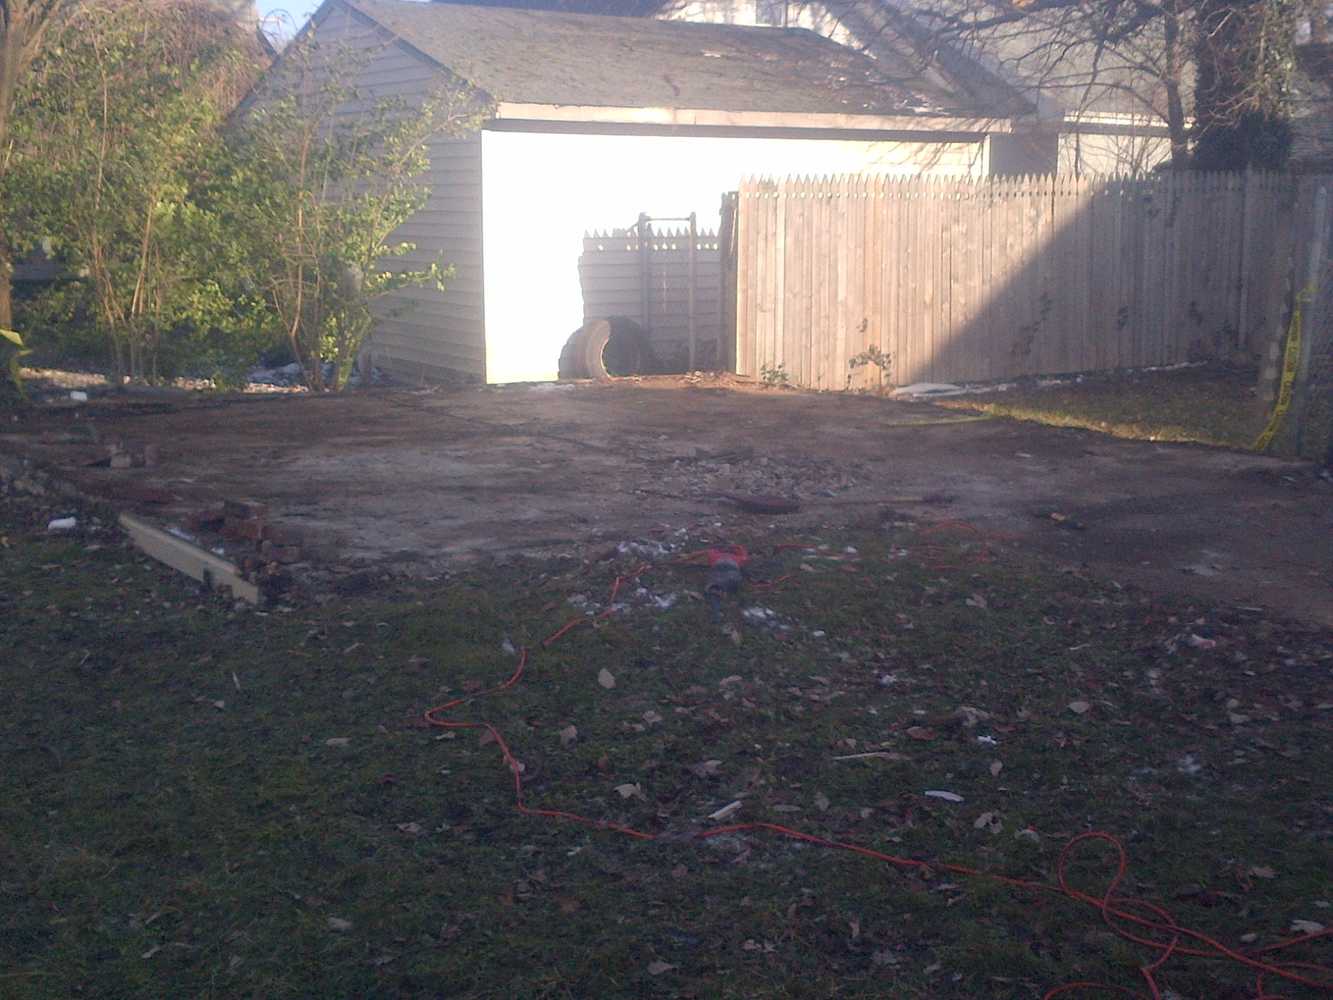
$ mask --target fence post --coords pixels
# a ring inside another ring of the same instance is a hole
[[[1238,352],[1242,357],[1250,346],[1250,332],[1247,327],[1248,309],[1250,289],[1248,258],[1251,246],[1250,220],[1252,200],[1251,187],[1253,176],[1252,168],[1248,164],[1242,177],[1241,192],[1241,210],[1239,248],[1239,282],[1236,323]]]
[[[695,212],[691,212],[688,220],[689,224],[687,262],[687,279],[688,283],[687,298],[687,325],[688,333],[689,369],[692,373],[696,368],[697,329],[696,324],[697,245],[697,216]]]

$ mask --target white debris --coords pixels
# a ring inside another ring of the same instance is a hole
[[[955,384],[922,382],[899,387],[890,394],[893,398],[912,397],[939,397],[963,394],[968,390]]]
[[[77,525],[77,519],[74,517],[55,518],[49,522],[47,531],[52,532],[72,531]]]
[[[962,796],[950,791],[942,790],[925,790],[924,796],[935,798],[954,803],[960,803],[964,801]]]
[[[1176,763],[1176,769],[1181,773],[1187,775],[1195,775],[1202,771],[1203,768],[1194,754],[1186,754]]]
[[[777,614],[771,609],[760,606],[754,606],[743,610],[743,616],[749,620],[759,622],[767,622],[777,618]]]
[[[664,544],[650,540],[644,541],[632,540],[619,543],[617,547],[617,552],[622,555],[636,555],[644,558],[655,559],[664,558],[672,554],[672,549]]]
[[[74,401],[82,403],[88,401],[89,397],[88,393],[80,390],[72,390],[69,394],[69,398]]]

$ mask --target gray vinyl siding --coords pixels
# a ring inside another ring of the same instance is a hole
[[[484,379],[485,370],[482,277],[482,166],[480,132],[463,137],[441,137],[431,144],[429,173],[422,179],[431,191],[427,204],[393,234],[389,242],[415,243],[416,250],[385,262],[389,269],[423,268],[439,254],[456,272],[443,293],[433,288],[407,288],[388,294],[375,303],[376,324],[369,346],[374,365],[407,380]],[[367,100],[345,107],[344,114],[355,114],[386,96],[397,96],[409,104],[425,101],[444,81],[439,69],[383,30],[336,4],[315,27],[315,38],[326,50],[363,52],[367,60],[357,80]]]

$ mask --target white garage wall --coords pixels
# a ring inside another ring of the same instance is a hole
[[[491,383],[555,380],[561,346],[584,321],[578,266],[585,232],[630,226],[641,211],[653,216],[684,216],[696,211],[701,229],[717,228],[722,193],[735,189],[743,176],[850,173],[984,175],[985,155],[981,143],[915,143],[814,139],[722,138],[694,136],[627,136],[488,131],[483,134],[483,221],[486,380]]]

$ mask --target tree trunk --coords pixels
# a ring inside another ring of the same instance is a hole
[[[1181,72],[1182,60],[1181,27],[1175,0],[1163,5],[1166,12],[1164,22],[1164,50],[1163,73],[1167,102],[1167,119],[1169,135],[1171,165],[1173,170],[1183,170],[1188,168],[1190,160],[1188,132],[1181,93]]]
[[[4,197],[4,178],[9,158],[9,121],[16,93],[17,38],[15,34],[15,25],[11,24],[7,31],[0,32],[0,199]],[[7,224],[5,204],[0,200],[0,329],[13,329],[12,294],[13,255],[9,242],[3,235]]]

